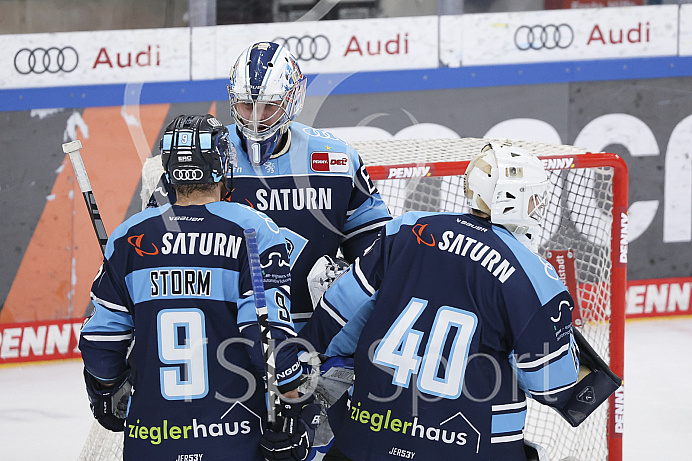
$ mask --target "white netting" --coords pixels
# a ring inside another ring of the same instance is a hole
[[[575,168],[569,160],[579,155],[588,155],[585,149],[513,140],[514,144],[540,156],[561,157],[563,161],[549,161],[550,197],[545,224],[539,239],[539,252],[545,257],[548,250],[572,250],[575,255],[579,300],[583,322],[582,332],[589,342],[605,361],[610,362],[610,344],[611,242],[613,212],[613,172],[611,167]],[[456,139],[425,139],[352,142],[368,168],[371,176],[393,215],[397,216],[407,211],[439,211],[468,212],[463,190],[463,176],[465,165],[460,165],[454,174],[396,179],[405,176],[433,174],[433,169],[426,170],[423,165],[432,163],[469,161],[491,140],[474,138]],[[577,428],[572,428],[553,410],[530,400],[525,431],[526,438],[545,447],[553,461],[565,459],[591,461],[608,459],[608,402],[604,404]],[[377,171],[377,165],[407,165],[399,169],[386,168],[383,174]]]
[[[104,428],[96,421],[94,421],[81,452],[78,461],[118,461],[123,459],[123,432],[112,432]]]

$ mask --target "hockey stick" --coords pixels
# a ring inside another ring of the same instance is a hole
[[[276,408],[279,403],[278,394],[278,388],[276,380],[276,371],[275,356],[268,318],[268,314],[263,283],[263,278],[259,254],[256,231],[252,228],[244,230],[246,242],[251,279],[260,334],[260,338],[265,366],[265,372],[267,383],[267,399],[268,421],[271,428],[276,422]]]
[[[77,140],[62,144],[63,152],[69,155],[74,171],[88,210],[90,214],[91,221],[100,245],[102,253],[105,255],[105,250],[108,237],[99,211],[96,202],[87,174],[80,152],[82,146],[80,140]]]
[[[96,202],[80,152],[82,146],[79,140],[62,144],[63,153],[69,154],[76,178],[81,190],[102,252],[105,257],[105,248],[108,237],[101,217]],[[123,441],[123,432],[112,432],[107,430],[95,420],[92,425],[86,441],[79,456],[79,461],[95,459],[108,453],[115,459],[122,459]]]

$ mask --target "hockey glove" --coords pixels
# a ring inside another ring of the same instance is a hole
[[[599,406],[622,385],[622,380],[614,374],[579,331],[575,327],[573,331],[576,342],[580,350],[580,358],[581,366],[591,371],[577,382],[573,389],[572,397],[565,404],[562,408],[555,408],[562,417],[575,428],[580,424]]]
[[[260,445],[263,456],[267,461],[281,460],[304,461],[309,455],[315,432],[315,428],[320,424],[320,406],[314,403],[312,395],[307,401],[291,404],[283,402],[278,414],[279,420],[283,420],[282,428],[268,428],[262,436]]]
[[[98,380],[90,374],[84,369],[84,376],[91,409],[94,416],[103,427],[114,432],[122,432],[124,429],[124,424],[131,392],[130,373],[128,370],[116,379],[114,385],[110,387],[106,387]]]

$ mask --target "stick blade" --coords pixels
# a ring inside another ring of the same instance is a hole
[[[63,153],[68,154],[79,150],[83,147],[80,140],[75,140],[70,142],[62,144]]]

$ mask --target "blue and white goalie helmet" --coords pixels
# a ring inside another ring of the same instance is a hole
[[[545,217],[547,200],[548,177],[542,163],[535,155],[508,142],[487,144],[478,155],[473,158],[467,167],[464,185],[466,197],[471,208],[489,214],[491,222],[507,227],[515,236],[530,233],[535,234]]]
[[[296,61],[287,48],[272,42],[258,42],[243,51],[231,70],[228,88],[230,103],[230,112],[243,138],[251,163],[255,165],[262,165],[270,158],[282,136],[288,129],[289,123],[302,111],[306,90],[306,80]]]

